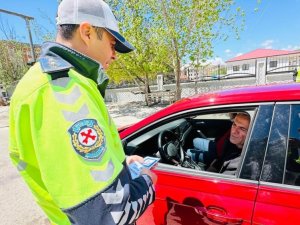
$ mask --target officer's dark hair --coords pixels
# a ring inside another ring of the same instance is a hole
[[[75,24],[64,24],[62,25],[58,25],[58,32],[63,39],[68,40],[72,39],[73,36],[75,32],[79,27],[79,25]]]
[[[64,40],[68,40],[72,39],[73,36],[75,32],[79,27],[79,25],[77,24],[63,24],[58,26],[58,31],[62,38],[66,39]],[[100,41],[102,38],[104,29],[99,27],[94,27],[95,30],[98,38]]]

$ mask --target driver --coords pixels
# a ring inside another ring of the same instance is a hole
[[[230,132],[230,136],[225,139],[221,154],[218,158],[217,154],[216,143],[205,139],[199,138],[195,138],[193,141],[195,149],[187,151],[187,155],[191,157],[194,161],[198,162],[202,162],[209,166],[206,171],[215,172],[234,175],[240,162],[240,158],[243,146],[245,141],[249,126],[250,122],[250,115],[245,112],[241,112],[236,115],[233,122]]]

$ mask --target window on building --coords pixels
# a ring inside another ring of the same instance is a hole
[[[240,66],[233,66],[233,71],[239,71],[240,70]]]
[[[245,70],[243,71],[248,70],[249,70],[249,64],[243,64],[242,66],[242,70]]]
[[[272,68],[278,67],[277,66],[277,61],[270,61],[269,63],[269,67]]]
[[[297,57],[290,57],[289,59],[289,63],[290,67],[292,65],[297,65]]]

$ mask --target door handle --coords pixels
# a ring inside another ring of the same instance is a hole
[[[226,210],[222,208],[215,206],[209,206],[205,207],[196,207],[199,214],[206,217],[210,220],[219,224],[234,225],[238,225],[242,224],[243,220],[240,218],[236,218],[228,216]]]

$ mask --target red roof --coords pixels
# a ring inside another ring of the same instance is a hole
[[[300,53],[300,51],[282,50],[264,49],[256,49],[256,50],[249,52],[239,56],[232,58],[225,62],[231,62],[245,60],[260,58],[262,58],[274,56],[278,56],[283,55]]]

